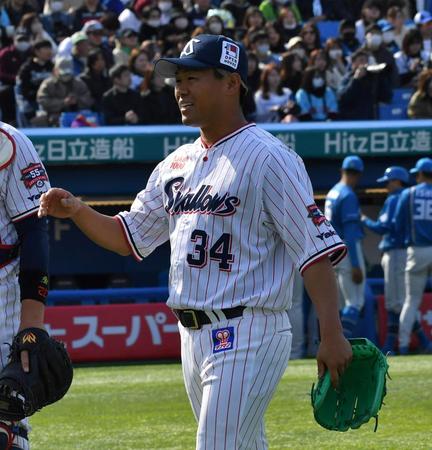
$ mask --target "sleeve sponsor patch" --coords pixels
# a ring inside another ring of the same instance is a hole
[[[21,170],[21,179],[27,189],[31,189],[35,185],[39,188],[43,187],[45,182],[49,180],[45,169],[41,163],[30,163],[27,167]]]
[[[312,221],[314,225],[319,226],[324,223],[328,223],[327,219],[315,203],[306,207],[308,211],[308,216]]]

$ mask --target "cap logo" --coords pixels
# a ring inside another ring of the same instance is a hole
[[[220,64],[221,63],[230,67],[234,69],[237,69],[239,62],[240,49],[238,45],[228,41],[223,41],[222,46],[222,52],[220,60]]]
[[[180,57],[183,57],[188,56],[194,53],[194,44],[197,43],[201,42],[199,39],[193,38],[186,44],[180,55]]]

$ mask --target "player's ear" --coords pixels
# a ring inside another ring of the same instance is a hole
[[[233,74],[229,74],[226,78],[226,86],[228,94],[233,95],[238,95],[241,89],[241,80],[239,74],[235,73],[231,73]]]

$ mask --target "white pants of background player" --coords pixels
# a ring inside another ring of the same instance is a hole
[[[292,339],[290,323],[286,311],[276,312],[247,308],[242,317],[203,326],[200,330],[192,330],[179,325],[181,340],[182,366],[186,389],[198,426],[196,444],[196,450],[244,450],[249,449],[264,450],[268,448],[264,427],[264,414],[288,363]],[[216,352],[211,330],[223,330],[231,326],[234,332],[232,347],[224,351]]]
[[[383,253],[381,261],[381,265],[383,269],[384,277],[384,284],[385,306],[386,310],[396,314],[400,314],[405,298],[405,281],[406,255],[406,249],[393,249]]]
[[[363,281],[359,284],[355,284],[352,280],[352,267],[350,259],[348,254],[335,268],[340,295],[341,309],[342,309],[346,306],[350,306],[355,308],[359,311],[363,308],[365,299],[364,293],[365,291],[365,287],[366,275],[365,264],[361,242],[357,241],[357,251],[359,266],[363,274]]]
[[[405,301],[403,305],[400,317],[399,336],[399,347],[408,347],[410,342],[411,331],[416,320],[421,303],[428,276],[432,275],[432,246],[422,247],[408,247],[407,252],[407,257],[405,277],[406,294]]]
[[[17,282],[17,277],[15,271],[7,270],[9,266],[0,269],[1,274],[5,274],[1,280],[0,289],[0,306],[1,310],[0,319],[0,357],[1,369],[7,364],[10,350],[10,345],[14,337],[18,330],[20,318],[21,307],[19,286]],[[18,448],[25,450],[29,450],[28,440],[16,435],[12,443]],[[21,426],[29,431],[28,420],[21,422]]]

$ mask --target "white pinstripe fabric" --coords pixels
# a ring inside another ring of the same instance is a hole
[[[135,257],[141,259],[151,253],[156,247],[169,239],[171,245],[170,293],[168,305],[174,308],[188,308],[214,310],[242,305],[280,310],[289,308],[291,295],[293,269],[302,270],[315,260],[326,254],[333,254],[345,247],[329,223],[315,224],[309,216],[308,206],[314,203],[311,184],[301,158],[271,135],[251,124],[216,143],[209,149],[204,149],[199,140],[181,147],[159,164],[149,179],[146,189],[138,194],[129,212],[123,212],[118,216]],[[219,262],[207,256],[200,267],[189,265],[187,255],[196,255],[197,240],[191,240],[194,230],[203,230],[209,238],[207,251],[221,235],[228,234],[232,239],[229,253],[233,255],[230,270],[220,270]],[[207,185],[209,195],[221,197],[226,194],[239,199],[239,203],[231,215],[220,215],[216,212],[187,210],[188,201]],[[172,204],[171,198],[180,195],[190,199]]]
[[[0,245],[13,245],[17,243],[18,237],[14,226],[14,222],[36,213],[39,205],[38,195],[50,188],[48,180],[41,186],[34,185],[28,189],[22,180],[21,171],[33,163],[42,163],[31,141],[18,130],[7,124],[0,122],[0,129],[6,131],[16,143],[16,155],[12,162],[6,167],[0,170]],[[9,345],[18,329],[21,305],[20,300],[20,291],[18,283],[19,257],[0,268],[0,362],[2,367],[6,364],[9,351]],[[19,448],[28,449],[28,440],[16,436],[14,442]],[[28,422],[24,421],[23,426],[29,429]]]
[[[217,325],[209,325],[195,331],[179,326],[181,337],[183,371],[186,388],[198,425],[196,450],[247,450],[251,449],[264,450],[268,448],[264,430],[264,414],[280,379],[287,367],[292,339],[287,312],[274,312],[267,310],[247,309],[243,317],[222,322]],[[212,329],[223,328],[233,326],[235,336],[233,349],[218,353],[213,353]]]

